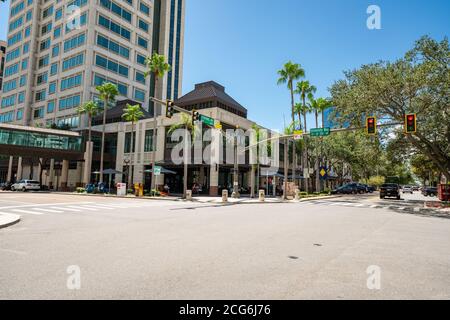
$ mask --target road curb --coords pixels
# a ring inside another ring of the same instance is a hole
[[[13,214],[0,214],[0,229],[8,227],[13,225],[17,223],[21,220],[21,216]]]

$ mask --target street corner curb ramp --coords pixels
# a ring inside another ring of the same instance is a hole
[[[21,217],[19,215],[11,214],[4,214],[0,213],[0,229],[8,227],[13,225],[17,223],[21,220]]]

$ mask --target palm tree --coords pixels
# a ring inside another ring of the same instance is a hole
[[[152,56],[148,56],[145,61],[147,68],[145,75],[145,77],[153,76],[155,80],[155,89],[159,78],[163,78],[167,72],[170,72],[171,66],[167,63],[164,55],[160,55],[155,51]],[[153,116],[154,119],[153,124],[152,149],[153,152],[152,161],[151,190],[155,189],[156,184],[155,183],[155,170],[154,170],[156,163],[156,149],[155,145],[156,137],[156,109],[154,109]],[[156,88],[155,93],[156,95]]]
[[[102,133],[101,148],[100,171],[100,181],[102,184],[103,180],[104,158],[105,142],[106,120],[107,110],[110,102],[114,101],[116,96],[119,94],[118,90],[117,85],[110,83],[106,82],[101,85],[96,87],[96,90],[99,92],[100,98],[103,102],[103,124]]]
[[[255,184],[256,186],[256,191],[258,192],[259,187],[260,183],[259,184],[260,174],[260,165],[259,161],[260,147],[259,145],[261,133],[261,129],[258,125],[254,124],[253,123],[252,128],[256,134],[256,144],[257,142],[256,151],[256,164],[252,164],[251,169],[251,198],[255,198]],[[255,171],[256,173],[256,182],[255,179]]]
[[[292,123],[295,123],[295,111],[294,88],[294,81],[298,80],[305,76],[305,72],[301,65],[293,63],[290,61],[288,61],[281,70],[278,71],[279,78],[278,81],[278,85],[287,84],[288,89],[290,90],[291,96],[291,117]],[[296,155],[295,147],[295,143],[292,152],[293,158],[292,156],[293,166],[293,181],[295,181],[295,176],[296,160],[295,153]]]
[[[133,158],[134,150],[134,127],[135,123],[139,121],[139,119],[143,118],[144,114],[141,109],[141,105],[136,105],[132,106],[128,104],[127,105],[122,116],[123,119],[128,122],[131,122],[131,134],[130,151],[132,162],[131,160],[129,164],[128,179],[128,185],[130,186],[132,185],[133,177],[133,164],[134,156]]]
[[[187,184],[188,176],[188,164],[191,159],[187,159],[187,155],[189,154],[188,149],[192,147],[188,143],[188,133],[190,133],[193,141],[197,133],[197,128],[192,122],[192,118],[188,115],[184,113],[181,113],[180,116],[181,117],[179,122],[171,126],[168,131],[169,135],[178,129],[185,129],[185,133],[184,140],[185,144],[183,152],[184,160],[184,167],[183,190],[183,198],[186,199],[188,186]]]
[[[86,168],[85,169],[84,183],[90,183],[90,175],[92,164],[92,145],[91,147],[92,138],[91,134],[92,128],[92,118],[97,115],[100,109],[97,103],[93,101],[89,101],[79,107],[78,107],[77,111],[79,115],[86,114],[88,117],[88,160],[85,164]]]
[[[306,134],[307,130],[307,125],[306,114],[311,111],[306,103],[306,96],[312,96],[317,90],[315,86],[310,85],[309,81],[301,81],[297,83],[297,87],[295,91],[298,95],[299,94],[303,104],[300,110],[299,117],[300,119],[300,114],[303,114],[304,126],[303,130]],[[308,162],[308,158],[307,141],[305,137],[304,141],[303,162],[303,168],[304,170],[306,165],[309,169]],[[306,192],[310,191],[309,190],[309,180],[310,179],[306,178],[305,185]]]

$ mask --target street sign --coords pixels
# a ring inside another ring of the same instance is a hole
[[[221,121],[215,120],[214,127],[219,130],[222,130],[222,124],[219,122]]]
[[[204,122],[203,123],[212,127],[214,127],[215,123],[215,120],[212,118],[202,115],[200,115],[200,121]]]
[[[321,167],[319,171],[321,181],[322,180],[326,180],[328,177],[328,168],[326,167]]]
[[[296,130],[298,131],[294,131],[294,140],[301,140],[303,137],[303,131],[301,130]]]
[[[159,166],[155,166],[154,174],[155,176],[159,176],[161,175],[161,171],[163,169]]]
[[[311,129],[310,132],[310,136],[313,137],[320,137],[329,136],[331,133],[331,129],[329,128],[319,128],[315,129]]]

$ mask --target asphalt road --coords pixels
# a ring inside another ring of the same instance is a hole
[[[128,199],[111,199],[26,193],[0,193],[0,212],[22,214],[22,222],[0,231],[0,299],[281,299],[450,299],[450,216],[426,214],[414,210],[421,200],[405,196],[405,201],[387,200],[381,201],[376,195],[351,197],[293,204],[254,204],[226,206]],[[73,283],[81,285],[79,290],[73,290]]]

